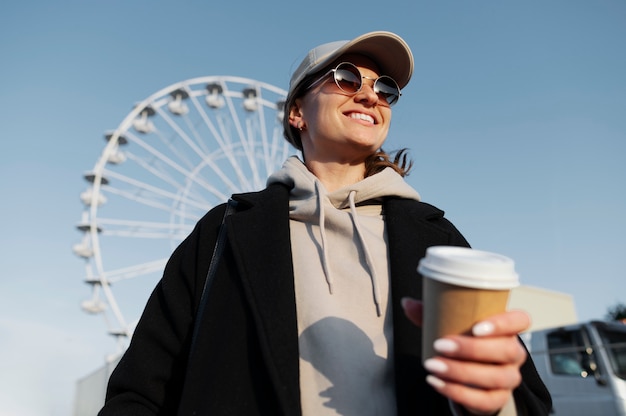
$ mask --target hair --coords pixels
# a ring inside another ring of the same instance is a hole
[[[403,177],[408,175],[414,163],[408,158],[408,148],[403,148],[388,154],[382,148],[365,159],[365,178],[380,172],[386,168],[390,167]],[[327,71],[327,67],[309,75],[302,80],[299,85],[292,89],[286,98],[284,105],[283,126],[283,134],[286,140],[303,153],[303,148],[299,130],[289,123],[289,114],[297,98],[300,98],[306,94],[311,84],[317,80],[321,73]]]
[[[408,175],[413,165],[413,163],[408,156],[408,148],[403,148],[388,154],[382,149],[367,157],[365,161],[365,173],[364,177],[368,177],[380,172],[386,168],[390,167],[403,177]]]

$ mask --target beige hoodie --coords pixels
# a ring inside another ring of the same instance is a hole
[[[295,280],[300,356],[300,382],[303,415],[390,415],[396,413],[393,373],[392,317],[388,310],[389,294],[389,269],[385,226],[381,210],[382,197],[395,196],[419,200],[419,194],[408,185],[400,175],[390,168],[350,186],[328,193],[321,183],[296,156],[288,159],[282,168],[268,179],[268,184],[279,182],[292,187],[290,194],[290,226]]]

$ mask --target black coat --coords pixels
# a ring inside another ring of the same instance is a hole
[[[197,225],[194,231],[174,252],[159,283],[150,298],[129,347],[110,379],[106,405],[99,415],[175,415],[178,409],[182,415],[300,415],[298,340],[288,214],[288,189],[277,183],[260,192],[236,195],[237,211],[227,218],[227,243],[212,286],[193,354],[188,358],[193,322],[225,205],[212,209]],[[382,204],[389,242],[397,404],[399,415],[449,415],[448,400],[435,392],[426,382],[420,356],[421,330],[406,320],[400,304],[401,297],[422,298],[421,279],[415,268],[429,245],[468,245],[465,239],[437,208],[411,200],[388,198]],[[530,415],[547,415],[551,399],[529,358],[522,368],[523,383],[515,392],[516,403]]]

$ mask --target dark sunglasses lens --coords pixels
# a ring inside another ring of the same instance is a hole
[[[383,97],[388,104],[391,105],[395,104],[398,100],[400,95],[400,91],[398,86],[394,80],[390,77],[386,76],[382,76],[376,80],[374,87],[376,92],[379,96]]]
[[[342,64],[337,67],[334,73],[335,81],[339,88],[346,92],[351,93],[355,93],[360,90],[361,84],[361,75],[357,68],[351,65],[347,64]]]

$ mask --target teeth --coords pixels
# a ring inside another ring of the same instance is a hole
[[[370,122],[370,123],[374,124],[374,118],[371,116],[361,113],[352,113],[351,112],[350,117],[354,119],[358,119]]]

